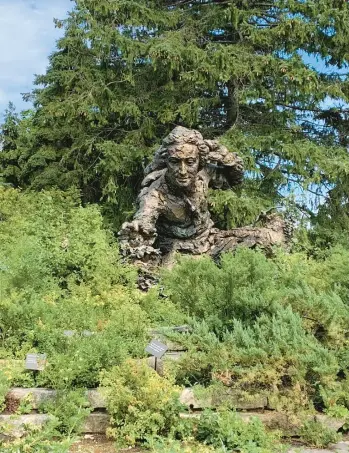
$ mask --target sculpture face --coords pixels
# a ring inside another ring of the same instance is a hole
[[[168,150],[167,165],[167,177],[169,182],[174,186],[178,188],[183,188],[183,189],[191,187],[195,182],[199,167],[199,151],[196,145],[189,144],[185,144],[175,148],[171,148]]]

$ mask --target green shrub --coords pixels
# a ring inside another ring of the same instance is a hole
[[[4,410],[5,404],[5,398],[7,394],[10,387],[10,382],[4,371],[0,369],[0,413]]]
[[[217,448],[222,447],[229,451],[239,451],[243,453],[280,453],[287,448],[279,443],[279,438],[277,433],[267,433],[261,421],[257,418],[253,418],[248,422],[243,421],[237,413],[229,411],[213,412],[206,409],[202,415],[198,424],[196,437],[199,441],[213,446]]]
[[[150,442],[149,448],[152,453],[224,453],[227,451],[220,448],[218,449],[211,446],[202,444],[197,442],[193,440],[189,441],[181,441],[170,438],[168,439],[157,439],[153,442]]]
[[[189,350],[176,364],[177,382],[188,385],[199,383],[206,386],[218,381],[247,393],[265,393],[276,409],[294,411],[320,409],[337,403],[347,405],[348,377],[349,364],[347,326],[349,322],[349,302],[346,297],[346,277],[340,267],[349,257],[349,252],[336,248],[325,260],[316,261],[301,254],[287,254],[281,251],[272,259],[267,259],[261,252],[242,248],[234,254],[225,254],[219,266],[205,257],[199,259],[181,258],[178,265],[170,272],[165,272],[163,280],[165,289],[174,305],[185,311],[192,317],[190,334],[178,335],[173,339]]]
[[[86,395],[85,389],[73,389],[75,390],[62,391],[58,392],[56,398],[52,401],[45,402],[41,405],[40,410],[49,414],[54,417],[54,430],[61,436],[71,438],[75,435],[80,433],[82,429],[84,421],[91,411]]]
[[[111,427],[107,433],[116,439],[118,446],[133,446],[144,441],[153,436],[167,436],[175,427],[179,420],[179,414],[181,406],[179,402],[179,389],[169,380],[161,377],[144,362],[135,360],[127,360],[121,365],[103,373],[102,382],[106,396],[108,412],[111,416]]]
[[[54,191],[35,194],[0,188],[0,214],[1,220],[0,243],[0,326],[2,337],[0,357],[16,357],[22,360],[28,352],[47,353],[48,366],[33,382],[31,373],[21,373],[11,379],[13,385],[39,385],[63,389],[98,385],[99,371],[119,364],[128,356],[144,356],[144,347],[148,340],[148,332],[151,324],[146,311],[140,308],[143,296],[135,287],[136,271],[120,262],[117,246],[109,231],[104,228],[102,218],[96,206],[80,207],[77,194]],[[68,329],[76,334],[71,338],[64,335]],[[93,332],[92,336],[85,336],[84,331]]]
[[[300,435],[303,442],[310,446],[318,448],[324,448],[328,446],[332,443],[337,443],[341,439],[341,435],[333,429],[326,426],[319,422],[314,420],[310,420],[305,422],[302,426],[300,430]]]

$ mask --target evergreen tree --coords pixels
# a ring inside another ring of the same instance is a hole
[[[6,108],[4,122],[1,126],[0,133],[1,131],[0,140],[0,183],[2,178],[4,180],[9,184],[18,185],[18,177],[20,170],[18,164],[18,160],[19,156],[17,152],[18,128],[19,118],[15,111],[15,106],[10,102],[7,110]]]
[[[326,183],[330,188],[349,170],[349,158],[338,128],[332,134],[324,134],[323,123],[328,123],[335,112],[324,106],[329,99],[348,101],[349,87],[347,78],[321,72],[303,61],[303,54],[314,55],[337,68],[348,64],[349,24],[349,4],[344,0],[75,0],[76,5],[66,21],[56,21],[57,27],[64,27],[65,33],[51,57],[47,73],[36,78],[37,89],[33,92],[34,112],[22,133],[31,134],[22,151],[19,183],[36,189],[53,185],[63,188],[74,186],[80,187],[84,202],[105,200],[124,221],[138,188],[144,162],[163,136],[176,125],[198,128],[209,138],[220,137],[230,148],[244,154],[248,179],[241,193],[223,192],[213,194],[212,205],[222,226],[251,222],[259,210],[284,202],[285,195],[294,190],[311,189],[321,196]],[[309,211],[309,199],[296,207]]]

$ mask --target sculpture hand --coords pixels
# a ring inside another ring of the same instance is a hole
[[[136,263],[140,260],[144,262],[151,262],[154,264],[158,263],[160,254],[159,250],[152,247],[156,237],[156,229],[149,223],[136,219],[131,222],[125,222],[122,227],[119,233],[119,241],[122,254]]]
[[[131,222],[125,222],[122,226],[119,235],[122,239],[126,238],[131,239],[135,239],[135,238],[139,239],[143,238],[156,237],[156,228],[149,223],[139,220],[134,220]],[[142,242],[144,241],[139,241]]]
[[[238,170],[243,171],[243,162],[241,158],[235,153],[230,152],[225,146],[221,145],[216,141],[206,140],[210,150],[207,157],[209,163],[213,163],[219,166],[234,166]]]

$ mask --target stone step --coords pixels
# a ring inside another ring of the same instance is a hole
[[[268,402],[266,397],[258,395],[245,397],[241,395],[238,391],[228,389],[222,393],[213,394],[212,396],[199,399],[195,394],[193,388],[185,388],[181,393],[180,398],[180,402],[189,408],[195,410],[209,408],[215,408],[224,402],[228,402],[238,410],[254,410],[267,408]],[[33,409],[38,409],[42,403],[54,400],[57,394],[55,390],[43,388],[13,388],[7,393],[6,402],[9,409],[14,408],[14,412],[23,399],[30,398]],[[99,389],[90,389],[86,391],[86,395],[91,407],[93,410],[106,408],[106,403],[104,397]]]
[[[28,430],[28,427],[42,428],[45,424],[54,419],[53,415],[45,414],[10,415],[2,414],[0,417],[0,432],[2,437],[16,438],[20,438],[24,436]],[[96,412],[90,414],[86,419],[83,426],[82,431],[83,434],[105,434],[107,428],[109,424],[109,414],[101,412]]]
[[[250,395],[247,397],[242,395],[241,392],[232,389],[228,389],[218,392],[214,392],[211,396],[200,397],[196,396],[195,391],[191,388],[185,388],[182,392],[180,398],[180,402],[189,408],[194,410],[217,407],[223,403],[228,403],[238,410],[244,410],[263,409],[268,407],[268,401],[266,397],[261,395]]]
[[[275,411],[264,411],[262,412],[241,412],[239,414],[244,421],[249,422],[254,417],[259,418],[265,427],[271,430],[278,430],[282,431],[283,435],[287,437],[294,437],[299,436],[300,430],[302,423],[289,415]],[[303,417],[303,419],[317,421],[328,427],[337,431],[341,429],[345,423],[345,420],[336,419],[322,414],[318,414],[314,415],[308,415]]]
[[[288,451],[288,453],[349,453],[349,441],[344,441],[346,442],[340,442],[325,449],[308,448],[302,447],[295,447]]]
[[[240,412],[241,417],[248,422],[253,417],[258,417],[267,428],[274,429],[281,429],[288,437],[297,436],[299,432],[300,422],[296,422],[295,417],[290,417],[286,414],[271,410],[267,410],[268,402],[266,397],[259,395],[243,397],[240,392],[232,389],[228,389],[201,399],[196,396],[193,388],[186,388],[181,392],[180,399],[181,403],[191,411],[200,411],[206,408],[213,409],[218,406],[223,402],[227,402],[238,410],[246,412]],[[31,404],[33,410],[38,409],[43,402],[53,400],[57,394],[56,390],[40,388],[12,388],[6,398],[8,409],[15,411],[21,402],[26,398],[31,398]],[[85,433],[103,433],[107,425],[108,415],[104,412],[93,412],[90,416],[84,429]],[[90,389],[85,392],[91,408],[95,411],[106,409],[106,403],[100,389]],[[345,421],[340,419],[331,418],[323,414],[309,415],[308,418],[316,420],[337,431],[344,425]],[[45,422],[45,415],[39,414],[32,414],[19,416],[2,414],[0,419],[0,423],[4,418],[7,420],[19,420],[19,425],[22,426],[21,419],[25,424],[26,417],[31,417],[38,422]],[[194,416],[199,416],[201,412],[196,412]],[[183,416],[192,416],[190,412]]]
[[[43,427],[46,423],[53,419],[53,417],[47,414],[39,414],[17,415],[5,415],[1,414],[0,417],[0,432],[2,437],[20,438],[20,437],[24,436],[28,429],[28,427],[34,427],[39,428]]]
[[[54,400],[57,395],[57,391],[55,390],[43,388],[12,388],[8,393],[6,397],[6,403],[10,408],[18,406],[23,399],[30,399],[31,405],[33,409],[38,409],[42,403]],[[90,389],[86,391],[86,395],[92,409],[105,409],[106,405],[105,401],[101,393],[98,389]]]
[[[253,411],[243,412],[239,412],[238,415],[247,423],[254,418],[258,418],[263,424],[267,428],[271,430],[280,430],[285,437],[298,437],[300,433],[300,429],[302,425],[301,421],[295,419],[295,417],[291,417],[284,413],[267,410],[265,411],[257,412]],[[338,432],[345,424],[345,420],[337,419],[321,414],[311,415],[303,417],[306,419],[320,422],[324,425]],[[180,418],[193,418],[197,419],[201,417],[201,412],[198,411],[190,413],[181,413]]]
[[[41,428],[48,422],[54,419],[53,415],[43,414],[13,415],[3,415],[0,415],[0,432],[2,437],[17,438],[23,437],[28,430],[28,427],[37,427]],[[277,413],[270,411],[268,413],[252,412],[238,414],[247,422],[253,417],[258,417],[267,428],[272,429],[279,429],[286,430],[289,436],[296,436],[299,425],[290,422],[284,414]],[[82,428],[82,434],[104,434],[109,425],[109,415],[104,412],[94,412],[87,417]],[[308,453],[321,453],[338,451],[339,452],[349,452],[349,441],[345,442],[340,442],[335,449],[322,450],[314,449],[303,449],[299,450],[299,447],[290,450],[289,453],[297,453],[301,452]],[[200,418],[200,413],[185,413],[180,414],[181,418]],[[334,420],[329,421],[329,426],[324,418],[319,419],[329,427]],[[335,427],[341,427],[339,421]]]

